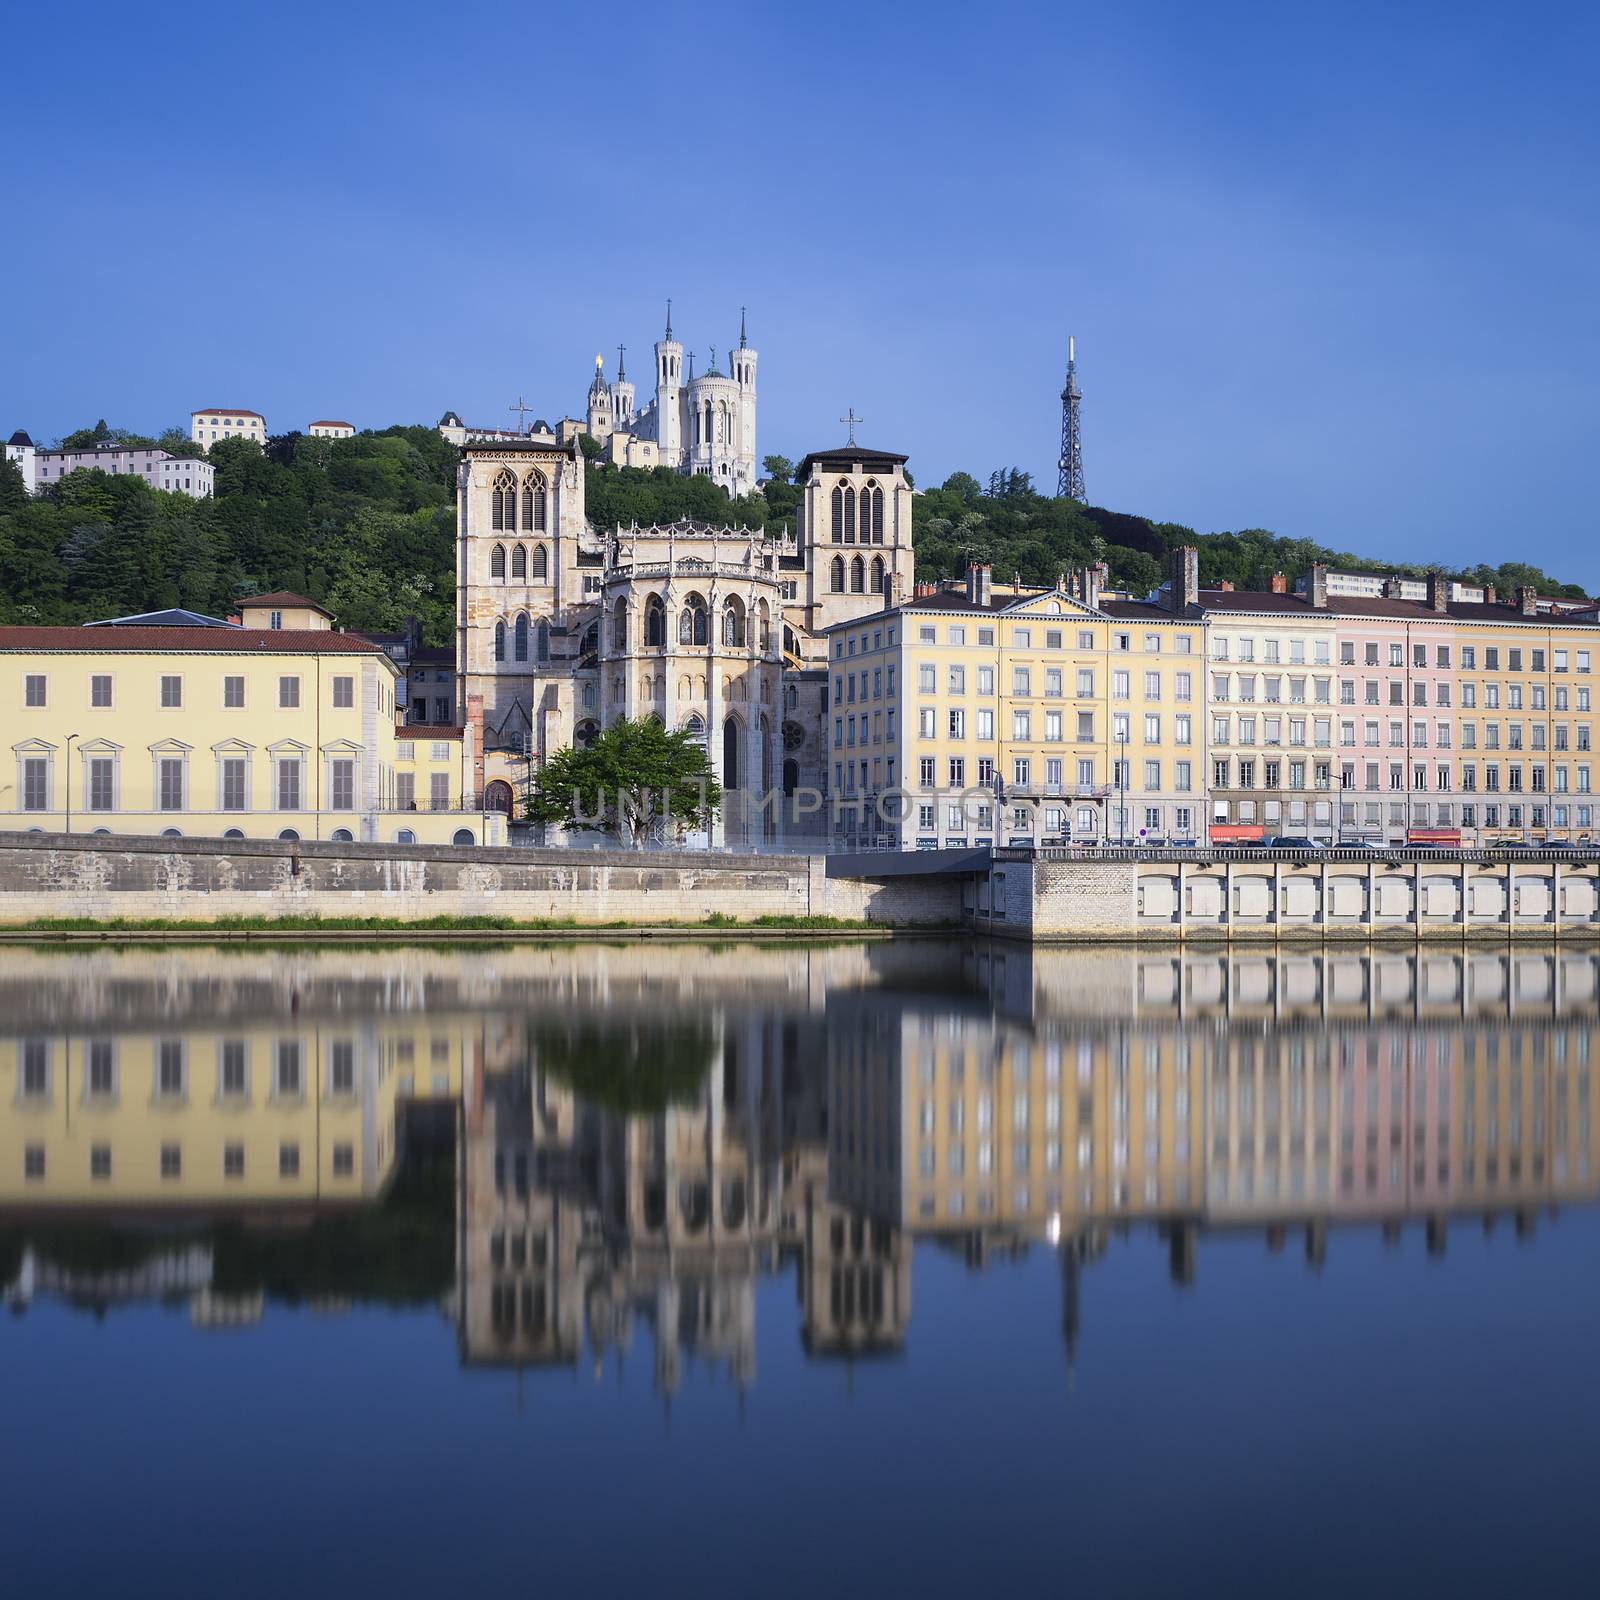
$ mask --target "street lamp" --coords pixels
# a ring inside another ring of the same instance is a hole
[[[66,736],[65,745],[65,770],[64,774],[65,796],[65,832],[71,834],[71,805],[70,801],[71,781],[71,745],[81,736],[75,733]]]

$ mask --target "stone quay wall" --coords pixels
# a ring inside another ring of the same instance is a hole
[[[142,838],[39,833],[0,836],[0,927],[51,918],[214,920],[227,917],[365,917],[406,920],[445,916],[494,916],[517,920],[568,919],[579,924],[700,923],[718,914],[746,922],[762,916],[826,916],[904,927],[955,923],[960,917],[960,886],[952,879],[902,879],[884,883],[826,877],[824,858],[808,856],[401,846],[325,842]]]
[[[1600,860],[1559,855],[1494,857],[1487,853],[1345,857],[1295,853],[1274,857],[1149,856],[1083,857],[996,851],[985,876],[970,879],[963,895],[964,920],[972,928],[1034,941],[1324,940],[1396,937],[1415,939],[1600,939]]]

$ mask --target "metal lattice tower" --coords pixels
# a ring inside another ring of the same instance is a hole
[[[1069,351],[1065,386],[1061,392],[1062,410],[1062,432],[1057,495],[1081,501],[1086,500],[1083,469],[1080,427],[1080,407],[1081,395],[1076,378],[1075,339],[1069,335]]]

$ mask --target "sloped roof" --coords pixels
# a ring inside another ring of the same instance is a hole
[[[240,598],[234,602],[239,606],[290,608],[308,608],[332,619],[333,613],[313,599],[290,591],[276,591]]]
[[[883,463],[887,466],[902,465],[909,459],[906,455],[889,451],[877,450],[856,444],[847,443],[836,448],[810,452],[801,460],[796,469],[796,480],[803,478],[812,463]]]
[[[230,625],[213,627],[195,626],[124,625],[37,626],[0,626],[0,651],[32,651],[78,653],[157,652],[244,654],[367,654],[390,660],[379,647],[358,635],[328,630],[286,630],[250,629]]]
[[[90,627],[123,627],[136,626],[237,628],[238,624],[183,608],[169,608],[150,612],[109,619],[100,619],[84,625]]]

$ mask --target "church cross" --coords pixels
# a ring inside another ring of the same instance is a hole
[[[518,401],[507,409],[519,414],[519,432],[527,432],[525,417],[532,412],[534,408],[526,407],[519,393]]]
[[[849,431],[848,444],[852,446],[856,445],[855,428],[865,420],[855,414],[852,405],[849,409],[846,417],[841,417],[839,421],[848,425]]]

